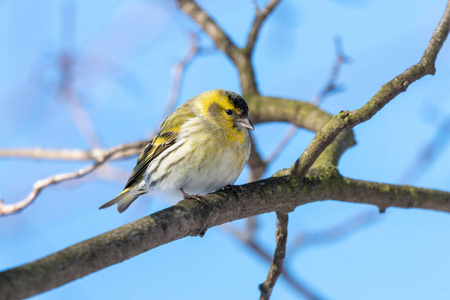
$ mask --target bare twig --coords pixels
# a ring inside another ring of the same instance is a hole
[[[4,204],[0,198],[0,216],[16,213],[20,211],[32,203],[44,188],[65,181],[85,176],[95,170],[100,166],[113,157],[117,157],[121,153],[127,153],[131,149],[135,150],[136,143],[132,143],[130,144],[123,144],[99,153],[93,164],[87,167],[74,172],[54,175],[36,182],[33,186],[32,190],[27,197],[20,201],[12,204]]]
[[[320,105],[326,97],[332,93],[336,92],[338,87],[336,83],[341,69],[342,65],[350,62],[350,59],[344,54],[341,40],[338,36],[335,40],[336,59],[329,79],[325,87],[319,94],[315,96],[311,102],[315,105]]]
[[[40,160],[45,160],[43,159],[52,160],[95,160],[102,153],[96,153],[104,150],[95,148],[87,151],[83,150],[73,149],[45,149],[38,147],[35,148],[20,148],[4,149],[0,149],[0,157],[11,158],[35,159]]]
[[[249,239],[254,240],[256,235],[256,233],[259,227],[259,224],[257,216],[253,216],[246,219],[246,235],[248,238]]]
[[[298,129],[296,126],[290,126],[286,133],[284,137],[281,141],[277,147],[272,153],[266,160],[266,164],[270,164],[273,160],[277,158],[294,136]]]
[[[17,158],[41,160],[66,160],[73,161],[94,160],[98,160],[107,154],[112,149],[94,148],[89,150],[69,149],[45,149],[37,147],[38,148],[24,148],[0,149],[0,157]],[[148,142],[149,141],[139,141],[137,142],[128,143],[116,146],[114,148],[121,146],[123,146],[123,150],[116,152],[110,159],[120,159],[139,154]]]
[[[248,164],[250,171],[249,181],[255,181],[261,179],[267,167],[267,165],[259,153],[255,143],[254,140],[253,135],[250,135],[251,149],[250,158],[249,156]]]
[[[183,77],[187,68],[192,61],[199,52],[198,41],[198,35],[192,32],[190,34],[190,45],[188,50],[182,59],[173,66],[172,71],[172,82],[169,96],[165,111],[164,116],[167,116],[171,113],[175,106],[179,97],[180,90]]]
[[[306,232],[295,237],[290,245],[289,257],[291,257],[302,248],[309,246],[323,243],[327,243],[334,242],[345,237],[366,225],[378,219],[380,215],[375,210],[370,210],[356,215],[349,218],[338,224],[334,225],[329,228],[315,232]]]
[[[101,144],[100,139],[95,129],[95,126],[81,100],[79,99],[78,94],[73,87],[69,85],[61,86],[59,94],[64,101],[67,105],[71,114],[73,120],[75,124],[82,136],[86,139],[87,143],[90,147],[100,147]]]
[[[247,43],[245,47],[246,51],[251,55],[253,51],[255,43],[258,37],[259,32],[262,25],[268,16],[275,8],[280,2],[282,0],[272,0],[263,8],[265,9],[259,10],[256,1],[255,4],[256,15],[255,17],[247,39]]]
[[[103,164],[102,166],[97,169],[95,173],[94,173],[89,177],[94,177],[94,179],[98,179],[116,183],[123,185],[126,183],[130,175],[130,172],[122,169],[120,168],[114,167],[109,164]],[[81,180],[76,180],[78,184],[78,181],[82,181],[82,178]]]
[[[220,227],[241,242],[245,246],[258,256],[263,259],[266,263],[271,264],[272,262],[272,257],[270,253],[266,250],[264,248],[247,230],[245,232],[241,232],[235,229],[231,224],[225,224]],[[281,272],[281,276],[298,294],[307,299],[314,300],[322,299],[307,288],[305,283],[303,283],[293,275],[290,271],[285,268],[283,268]],[[248,220],[253,218],[251,217],[246,219]]]
[[[60,73],[60,82],[58,88],[58,94],[67,105],[71,114],[73,120],[76,126],[90,147],[101,147],[100,139],[95,129],[95,126],[82,102],[74,85],[74,70],[76,66],[76,60],[72,49],[75,36],[76,7],[72,1],[70,1],[65,3],[63,10],[61,22],[62,22],[62,39],[64,43],[58,62],[58,66]]]
[[[282,271],[283,267],[283,263],[285,256],[286,252],[287,232],[288,219],[288,215],[283,213],[277,212],[276,214],[277,218],[276,239],[276,247],[269,273],[265,281],[259,287],[261,294],[260,299],[267,300],[269,299],[273,288],[276,282]]]
[[[422,149],[415,161],[406,171],[399,180],[400,183],[410,183],[416,180],[425,173],[427,167],[429,167],[432,163],[443,151],[446,147],[449,142],[450,136],[450,115],[440,124],[435,134],[432,138]]]

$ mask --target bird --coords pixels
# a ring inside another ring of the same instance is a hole
[[[138,197],[152,190],[157,189],[169,194],[175,195],[180,192],[184,199],[192,198],[201,201],[203,195],[232,185],[237,179],[248,160],[251,149],[249,130],[254,130],[254,126],[248,117],[248,106],[244,98],[237,93],[222,89],[217,89],[202,93],[192,98],[180,106],[165,119],[161,123],[158,127],[159,131],[156,135],[147,145],[137,159],[137,163],[130,176],[122,192],[114,198],[102,205],[99,209],[103,209],[117,204],[117,210],[121,213],[127,209]]]

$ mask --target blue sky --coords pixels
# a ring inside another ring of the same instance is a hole
[[[63,12],[73,1],[43,1],[3,0],[0,6],[0,147],[87,148],[88,144],[75,125],[66,104],[56,95],[59,81],[58,56],[64,48],[76,57],[74,85],[95,126],[104,147],[148,138],[163,116],[164,104],[169,94],[172,65],[182,57],[189,45],[189,32],[198,28],[169,1],[79,1],[75,7],[72,38],[67,38],[68,18]],[[446,1],[358,0],[293,1],[284,0],[264,25],[256,47],[254,60],[259,86],[263,94],[309,101],[325,86],[335,58],[333,39],[339,35],[351,63],[343,67],[338,81],[343,91],[326,99],[322,109],[334,114],[342,110],[359,108],[385,83],[419,60],[445,8]],[[287,267],[314,292],[325,299],[448,299],[450,274],[450,216],[446,213],[422,210],[389,208],[385,214],[378,215],[376,206],[324,201],[299,207],[290,215]],[[128,296],[137,299],[253,299],[259,296],[258,285],[266,277],[268,266],[221,228],[213,228],[202,238],[188,238],[163,246],[34,298],[39,299],[121,299]],[[445,134],[439,136],[441,150],[438,157],[417,176],[408,180],[402,179],[450,113],[450,47],[447,42],[438,57],[436,75],[426,77],[412,85],[369,121],[355,128],[357,145],[344,154],[339,167],[344,176],[358,179],[420,186],[449,191],[450,152],[445,144]],[[157,211],[170,205],[160,193],[141,198],[125,213],[120,215],[114,210],[97,211],[98,207],[121,191],[124,183],[99,179],[94,175],[82,180],[62,184],[46,189],[32,205],[19,214],[0,219],[1,270],[34,260]],[[24,198],[36,180],[58,173],[72,171],[87,165],[83,162],[39,161],[1,158],[0,166],[0,197],[9,203]],[[240,92],[237,74],[228,60],[219,51],[209,51],[191,63],[183,82],[179,104],[205,90],[224,88]],[[225,29],[238,45],[243,45],[254,14],[253,1],[198,1]],[[289,145],[270,167],[265,177],[292,164],[313,137],[312,133],[300,129]],[[260,151],[268,157],[289,127],[285,124],[264,124],[256,127],[255,133]],[[316,238],[318,233],[360,215],[368,215],[371,221],[342,238],[319,242]],[[261,215],[258,239],[272,252],[274,245],[275,214]],[[281,279],[273,291],[273,299],[298,299],[297,294]],[[129,172],[135,165],[135,158],[111,164]],[[308,242],[297,251],[289,252],[296,238],[305,234]],[[207,36],[201,35],[199,44],[207,50],[214,46]],[[244,183],[248,174],[245,170],[238,182]],[[231,224],[241,229],[243,221]]]

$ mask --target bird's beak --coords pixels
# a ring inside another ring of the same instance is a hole
[[[248,117],[243,117],[235,120],[235,124],[237,127],[249,129],[250,130],[254,130],[254,127],[250,120],[249,121]]]

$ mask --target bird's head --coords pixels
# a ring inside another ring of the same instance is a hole
[[[226,90],[219,89],[211,91],[205,92],[197,96],[198,98],[197,106],[199,113],[214,123],[229,129],[235,129],[240,130],[245,129],[254,130],[254,126],[248,118],[248,107],[243,97],[236,93]]]

